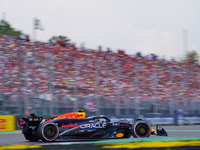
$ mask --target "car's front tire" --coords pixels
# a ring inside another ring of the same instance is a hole
[[[59,131],[58,126],[54,123],[47,122],[47,123],[45,122],[41,124],[40,124],[37,131],[38,136],[42,141],[47,142],[55,141],[55,140],[58,136],[59,135]]]
[[[149,124],[145,121],[141,120],[139,120],[134,123],[133,124],[131,128],[131,134],[134,136],[132,137],[139,138],[145,138],[149,137],[151,133],[151,129]]]

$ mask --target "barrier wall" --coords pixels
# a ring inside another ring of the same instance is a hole
[[[13,115],[0,115],[0,132],[5,131],[11,131],[15,130],[15,116]]]
[[[198,114],[194,114],[192,115],[117,115],[106,115],[107,117],[111,119],[112,122],[114,122],[118,121],[122,119],[126,119],[127,120],[131,123],[135,122],[138,118],[140,118],[147,121],[151,125],[153,126],[158,125],[179,125],[200,125],[200,115]],[[22,116],[6,115],[0,115],[0,132],[11,131],[15,130],[19,130],[19,128],[17,125],[17,119]],[[45,115],[47,116],[43,116],[44,119],[52,117],[49,115]]]
[[[110,121],[119,121],[121,119],[125,119],[129,121],[131,123],[135,122],[139,118],[144,120],[148,122],[149,124],[153,126],[158,125],[179,125],[177,126],[184,125],[200,125],[200,115],[198,114],[195,114],[191,115],[121,115],[117,116],[113,115],[108,115],[106,116],[112,120]]]

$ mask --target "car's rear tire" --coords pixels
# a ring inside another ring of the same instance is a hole
[[[145,121],[141,120],[139,120],[134,123],[133,124],[131,128],[131,133],[133,137],[138,138],[145,138],[149,137],[151,133],[151,129],[149,124]]]
[[[45,142],[49,142],[53,141],[57,138],[59,134],[59,130],[57,125],[54,123],[45,122],[45,123],[40,124],[37,131],[38,136],[41,140]]]

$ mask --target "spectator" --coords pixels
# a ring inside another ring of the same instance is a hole
[[[8,95],[17,92],[24,94],[27,92],[31,95],[38,92],[38,97],[52,92],[51,89],[55,93],[54,98],[62,104],[68,102],[68,97],[74,97],[74,92],[78,91],[76,96],[83,97],[87,95],[94,95],[98,92],[98,96],[102,97],[102,105],[115,105],[114,97],[122,96],[120,98],[121,106],[125,106],[126,101],[124,97],[132,97],[138,94],[139,99],[142,101],[148,101],[155,98],[160,100],[160,104],[165,105],[164,101],[168,102],[171,98],[172,91],[178,109],[179,103],[183,102],[186,96],[193,101],[199,101],[198,95],[200,91],[199,76],[198,74],[200,66],[197,64],[183,63],[175,61],[159,60],[157,55],[152,54],[147,57],[142,58],[142,54],[138,52],[135,58],[125,54],[124,50],[120,50],[116,54],[109,49],[104,53],[100,46],[97,51],[84,48],[76,48],[75,44],[71,44],[65,47],[63,43],[57,44],[53,43],[30,42],[26,40],[18,41],[11,37],[0,36],[0,92]],[[109,103],[105,104],[108,99]]]

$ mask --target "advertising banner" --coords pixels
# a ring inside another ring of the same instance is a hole
[[[200,123],[200,115],[198,114],[195,115],[195,114],[191,115],[176,115],[176,125],[180,125],[178,126],[185,125],[199,125]]]
[[[121,115],[117,116],[111,115],[106,116],[110,118],[112,122],[116,122],[124,119],[129,121],[130,123],[134,123],[137,119],[141,119],[147,121],[150,125],[154,126],[155,125],[175,125],[175,115]]]
[[[13,115],[0,115],[0,132],[5,131],[11,131],[15,130],[15,116]]]
[[[147,121],[151,126],[162,125],[195,125],[200,125],[200,115],[198,114],[195,114],[191,115],[117,115],[107,115],[107,117],[111,119],[112,122],[116,122],[124,119],[129,121],[130,123],[134,123],[137,119],[141,119]]]
[[[140,115],[136,117],[141,118],[142,118],[142,119],[147,121],[151,126],[162,125],[175,125],[175,115]]]

